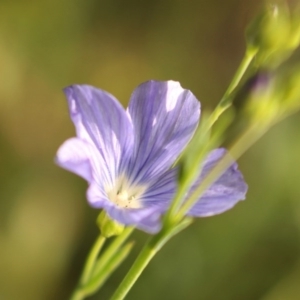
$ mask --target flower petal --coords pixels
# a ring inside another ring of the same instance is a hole
[[[162,213],[160,209],[154,206],[138,209],[129,209],[125,210],[119,209],[115,207],[111,207],[106,210],[110,216],[112,218],[123,224],[128,225],[134,226],[142,230],[152,234],[157,233],[161,228],[161,217]]]
[[[165,172],[171,166],[190,140],[194,133],[199,121],[200,113],[200,103],[190,91],[182,88],[178,82],[170,81],[163,82],[155,81],[149,81],[142,84],[133,92],[128,109],[134,128],[135,142],[133,158],[129,172],[133,180],[140,182],[149,182],[150,179]]]
[[[156,179],[156,181],[150,186],[141,199],[141,203],[145,206],[155,206],[160,207],[162,211],[166,211],[168,209],[171,202],[175,194],[177,186],[177,176],[178,168],[173,168],[168,170]]]
[[[124,166],[127,165],[132,150],[133,140],[133,130],[132,125],[125,111],[118,101],[110,94],[102,90],[86,85],[73,85],[64,90],[68,100],[71,117],[76,128],[77,136],[84,140],[94,144],[97,148],[102,158],[101,172],[105,173],[105,179],[107,184],[113,184],[116,177]]]
[[[93,154],[92,146],[86,142],[77,138],[71,138],[66,141],[62,144],[57,152],[56,163],[60,166],[82,177],[89,182],[92,180],[93,176],[92,177],[91,157]]]
[[[107,194],[103,185],[101,182],[93,181],[89,186],[88,190],[87,191],[87,199],[90,205],[95,208],[101,208],[105,209],[108,207],[114,206],[114,204],[108,199]]]
[[[106,173],[102,168],[105,164],[102,157],[97,149],[94,144],[91,144],[84,140],[77,138],[70,138],[62,144],[58,151],[56,157],[56,163],[60,166],[80,176],[86,180],[90,183],[94,182],[103,187],[103,183],[107,180],[105,179]]]
[[[161,227],[160,217],[162,212],[160,208],[155,206],[151,206],[138,209],[128,209],[120,208],[115,205],[108,199],[104,190],[100,185],[94,182],[90,186],[87,193],[87,198],[92,207],[104,209],[108,214],[110,218],[122,224],[134,226],[140,229],[150,233],[155,233],[159,231]]]
[[[215,183],[212,184],[210,188],[206,191],[196,204],[191,209],[188,214],[193,216],[204,217],[219,214],[231,208],[239,201],[245,199],[245,195],[247,191],[247,186],[240,171],[239,171],[236,163],[232,162],[232,164]],[[192,187],[190,192],[192,192],[200,183],[203,179],[225,154],[226,150],[221,148],[220,149],[216,149],[209,153],[208,157],[204,162],[202,171],[200,177]]]

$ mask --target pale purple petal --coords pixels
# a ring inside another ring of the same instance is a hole
[[[161,216],[168,208],[175,194],[177,183],[177,168],[171,168],[173,164],[192,137],[198,124],[200,115],[200,104],[190,91],[182,89],[179,83],[171,81],[164,82],[150,81],[139,86],[132,95],[127,112],[113,96],[106,92],[87,85],[80,86],[76,85],[68,87],[65,91],[68,100],[71,117],[76,128],[77,138],[68,139],[58,150],[56,161],[60,166],[79,175],[88,181],[87,199],[91,206],[95,208],[104,209],[112,219],[125,225],[130,225],[151,233],[157,233],[161,227]],[[226,172],[209,188],[189,212],[193,216],[207,216],[220,213],[230,208],[245,197],[247,186],[237,168],[237,164],[233,162]],[[211,152],[205,161],[200,175],[190,192],[194,190],[225,153],[225,149],[218,149]]]
[[[98,181],[93,181],[89,186],[88,190],[87,191],[87,199],[90,205],[95,208],[102,208],[113,207],[114,205],[108,198],[104,187],[102,183],[97,180]]]
[[[111,202],[107,197],[103,187],[97,183],[92,183],[89,188],[87,192],[87,198],[92,207],[103,209],[107,212],[110,218],[122,224],[127,225],[135,226],[140,229],[150,233],[155,233],[160,230],[161,226],[160,217],[161,219],[162,210],[157,206],[150,206],[137,209],[126,209],[118,207]]]
[[[113,184],[116,177],[128,162],[132,151],[133,139],[133,132],[132,125],[126,112],[117,100],[110,94],[102,90],[86,85],[74,85],[64,89],[68,100],[71,117],[75,125],[78,137],[89,142],[94,144],[97,148],[102,158],[101,172],[105,173],[105,177],[108,183]]]
[[[62,167],[82,177],[89,182],[93,179],[93,174],[91,160],[95,152],[92,145],[85,141],[81,140],[77,138],[70,138],[62,144],[57,152],[56,163]]]
[[[104,188],[104,183],[107,182],[106,176],[106,172],[102,168],[105,164],[102,157],[97,149],[94,144],[91,144],[84,140],[77,138],[70,138],[62,144],[57,153],[56,159],[56,163],[62,167],[84,178],[92,187],[97,186],[97,197],[99,196],[99,192],[102,192],[101,196],[106,199],[106,194]],[[91,200],[90,204],[93,206],[93,202]]]
[[[186,146],[193,135],[198,124],[200,113],[200,103],[190,91],[182,88],[178,82],[170,81],[163,82],[155,81],[149,81],[142,84],[133,92],[128,109],[134,127],[135,141],[132,163],[128,171],[133,180],[141,182],[146,182],[168,170],[179,155]]]
[[[141,202],[146,206],[154,206],[159,207],[163,211],[167,210],[175,194],[176,189],[177,185],[177,176],[178,168],[172,168],[167,171],[156,178],[156,180],[148,189],[143,196]]]
[[[127,225],[135,226],[140,229],[149,233],[153,234],[158,232],[161,228],[161,220],[162,211],[158,207],[152,206],[139,209],[128,209],[126,210],[113,207],[106,208],[107,213],[109,214],[111,218],[116,220],[121,223]]]
[[[189,212],[189,215],[203,217],[219,214],[231,208],[239,201],[245,199],[245,195],[247,191],[247,186],[240,171],[239,171],[236,163],[232,160],[232,164],[214,184],[209,188],[192,208]],[[191,192],[198,186],[203,179],[225,154],[227,150],[219,148],[221,149],[216,149],[210,152],[203,165],[201,175],[192,188]]]

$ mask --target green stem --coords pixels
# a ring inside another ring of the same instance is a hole
[[[91,250],[85,265],[83,273],[80,280],[80,284],[74,292],[70,299],[71,300],[82,300],[100,287],[102,283],[110,274],[114,269],[125,255],[127,255],[126,251],[132,249],[129,246],[120,251],[122,255],[118,255],[116,262],[112,261],[123,244],[135,228],[131,227],[127,227],[110,245],[99,259],[97,260],[100,251],[106,239],[101,235],[97,239]],[[97,275],[101,273],[101,278],[96,281],[94,280]],[[99,283],[99,287],[95,289],[95,283]],[[108,264],[112,265],[111,267],[107,268]],[[122,252],[126,253],[123,256]],[[92,284],[89,284],[91,280]]]
[[[163,228],[161,232],[155,236],[153,236],[145,246],[142,251],[125,277],[112,297],[111,300],[120,300],[124,299],[127,294],[141,274],[151,260],[155,255],[168,240],[173,236],[191,224],[192,220],[193,219],[187,218],[182,221],[182,222],[175,226],[171,228],[166,228],[168,227]]]
[[[84,299],[84,295],[81,291],[80,286],[82,286],[86,284],[89,280],[91,276],[94,266],[100,251],[106,240],[107,239],[100,234],[93,246],[90,252],[86,261],[82,275],[79,282],[79,288],[78,286],[71,297],[71,300],[79,300]]]
[[[248,68],[251,62],[255,56],[259,49],[255,48],[247,48],[246,52],[243,59],[236,72],[230,84],[222,98],[220,102],[211,115],[210,120],[210,124],[209,128],[212,127],[222,113],[231,105],[231,101],[230,97],[233,91],[237,86]]]
[[[171,225],[171,224],[173,220],[173,216],[176,215],[177,209],[179,208],[181,201],[184,197],[189,187],[190,183],[190,178],[186,178],[182,185],[180,185],[178,189],[172,202],[171,206],[167,212],[164,218],[164,222],[166,226]]]
[[[96,263],[95,267],[94,267],[92,275],[98,274],[101,270],[110,260],[115,254],[126,240],[134,230],[134,227],[126,227],[122,233],[117,237],[115,239],[106,250],[99,259]]]
[[[130,252],[134,243],[133,242],[129,242],[129,243],[121,248],[104,267],[101,271],[90,280],[87,285],[82,288],[81,291],[85,296],[86,297],[91,295],[98,291],[100,289],[107,279],[113,272],[126,258]]]
[[[85,297],[85,293],[83,291],[79,290],[75,290],[75,291],[71,297],[70,300],[83,300]]]
[[[106,240],[107,239],[100,234],[93,247],[92,248],[87,260],[83,271],[82,276],[80,280],[80,285],[82,285],[86,284],[89,280],[93,271],[98,255],[102,248]]]
[[[229,107],[230,103],[230,98],[232,91],[236,88],[240,81],[250,64],[257,52],[258,49],[248,48],[240,65],[235,74],[233,79],[221,100],[219,104],[211,115],[208,121],[205,125],[206,127],[205,132],[209,130],[223,112]],[[170,208],[167,213],[165,217],[165,222],[173,222],[172,218],[176,215],[182,200],[187,191],[190,186],[190,182],[192,181],[194,176],[194,172],[190,172],[184,182],[180,185],[178,190],[173,200]],[[198,164],[204,156],[206,152],[204,150],[203,153],[199,154],[197,162],[195,162],[195,169],[198,170]],[[204,134],[203,130],[201,134]]]
[[[142,251],[130,270],[124,279],[124,280],[116,291],[114,295],[112,296],[111,300],[119,300],[124,299],[124,298],[127,294],[138,278],[150,261],[154,256],[157,253],[156,244],[152,243],[149,243]]]
[[[230,149],[213,169],[208,174],[197,188],[182,206],[178,213],[176,217],[179,221],[195,203],[203,194],[224,172],[232,163],[233,159],[237,159],[249,148],[268,130],[269,126],[262,127],[262,124],[254,124],[245,131],[237,141]]]

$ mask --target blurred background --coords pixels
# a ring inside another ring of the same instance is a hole
[[[95,222],[98,212],[87,205],[85,198],[86,183],[80,178],[54,165],[54,154],[62,142],[74,134],[62,88],[73,83],[87,83],[104,89],[115,95],[126,106],[132,91],[140,83],[150,79],[180,81],[183,86],[193,91],[205,109],[212,109],[222,96],[244,54],[244,28],[263,5],[262,1],[227,0],[195,1],[165,0],[139,1],[103,0],[0,0],[0,231],[0,300],[36,300],[67,299],[76,284],[86,255],[98,233]],[[237,205],[234,209],[216,217],[199,219],[190,227],[167,244],[151,263],[130,293],[127,299],[254,300],[300,300],[300,149],[299,128],[299,113],[277,125],[240,159],[239,165],[249,186],[247,200]],[[101,293],[89,299],[108,299],[128,269],[147,237],[143,232],[135,232],[133,236],[137,243],[130,257],[107,282]]]

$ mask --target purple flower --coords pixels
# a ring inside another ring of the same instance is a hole
[[[65,89],[71,117],[76,129],[77,137],[68,139],[59,149],[57,155],[57,163],[62,167],[84,178],[88,183],[87,199],[92,207],[104,209],[110,217],[120,223],[127,225],[133,225],[152,234],[156,232],[161,228],[160,217],[168,208],[176,191],[177,168],[171,168],[176,159],[183,150],[192,137],[198,124],[200,115],[200,103],[190,91],[182,88],[178,82],[170,81],[163,82],[155,81],[149,81],[138,86],[133,93],[126,111],[111,94],[87,85],[73,85]],[[223,212],[231,208],[240,200],[244,199],[247,187],[234,162],[231,167],[211,186],[189,212],[190,216],[209,216]],[[203,164],[201,174],[191,189],[192,191],[205,175],[219,160],[225,153],[225,149],[216,149],[210,153]]]

